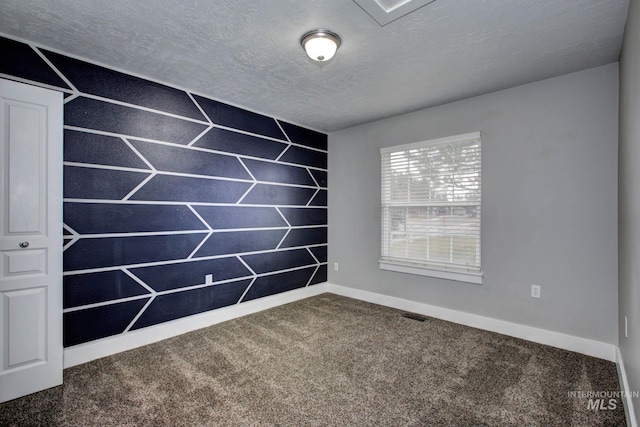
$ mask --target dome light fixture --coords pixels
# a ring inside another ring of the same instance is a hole
[[[340,37],[336,34],[328,30],[320,29],[310,31],[303,35],[300,42],[307,54],[312,60],[320,62],[325,62],[331,59],[335,54],[341,43]]]

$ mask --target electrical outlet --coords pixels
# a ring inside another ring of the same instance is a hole
[[[212,284],[213,282],[213,275],[211,274],[207,274],[205,277],[205,284]]]
[[[624,318],[624,330],[625,338],[628,338],[628,320],[626,315]]]
[[[541,296],[541,286],[539,285],[531,285],[531,297],[536,298],[540,298]]]
[[[338,262],[334,262],[333,267],[334,271],[339,271],[339,264]]]

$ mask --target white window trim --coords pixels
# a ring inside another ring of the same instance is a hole
[[[384,270],[451,280],[476,284],[482,284],[483,274],[481,267],[476,270],[457,269],[447,266],[440,267],[433,265],[413,264],[409,262],[387,258],[379,260],[379,269]],[[381,148],[380,151],[381,154],[441,144],[446,144],[476,138],[482,138],[482,133],[478,131],[474,132],[429,140],[427,144],[423,141],[412,143]],[[386,237],[382,236],[383,240]]]
[[[434,139],[426,141],[422,141],[406,144],[387,147],[381,148],[380,151],[382,153],[387,153],[405,150],[409,150],[415,148],[421,148],[426,146],[430,146],[440,144],[446,144],[470,139],[481,138],[481,132],[479,131],[470,133]]]
[[[450,269],[440,269],[418,265],[412,265],[407,263],[403,263],[395,261],[385,260],[379,260],[379,267],[381,270],[385,270],[403,273],[426,276],[475,284],[482,284],[483,274],[481,270],[476,272],[468,271],[458,271]]]

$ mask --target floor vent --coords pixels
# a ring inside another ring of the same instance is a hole
[[[417,321],[422,322],[426,321],[427,319],[427,317],[412,313],[404,313],[403,312],[402,317]]]

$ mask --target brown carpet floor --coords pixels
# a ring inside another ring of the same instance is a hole
[[[570,391],[619,391],[616,367],[611,362],[431,318],[424,322],[403,318],[400,311],[331,294],[322,295],[254,314],[65,370],[64,385],[0,405],[0,425],[149,426],[419,426],[567,426],[626,425],[621,400],[617,399],[616,410],[590,409],[587,397],[571,397]]]

